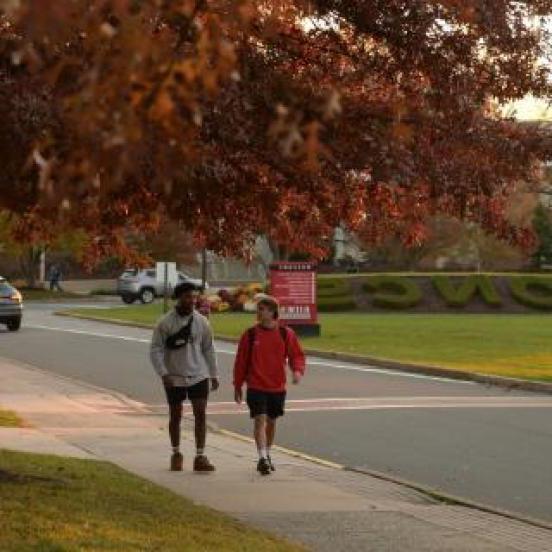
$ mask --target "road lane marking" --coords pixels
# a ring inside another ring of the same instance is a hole
[[[121,340],[138,342],[145,343],[150,343],[151,339],[146,339],[129,336],[125,336],[95,332],[58,327],[47,326],[43,325],[36,324],[30,325],[26,324],[25,328],[45,330],[57,331],[76,334],[81,335],[87,335],[95,337],[117,339]]]
[[[365,367],[352,364],[337,363],[321,360],[313,360],[315,357],[307,356],[307,366],[318,366],[356,372],[361,372],[408,378],[413,379],[419,379],[473,386],[478,384],[476,382],[466,381],[449,378],[432,376],[428,375],[397,371],[390,369],[385,369],[374,367]],[[150,343],[150,339],[103,333],[86,330],[81,330],[36,324],[26,324],[25,328],[65,332],[81,335],[87,335],[95,337],[116,339],[131,342]],[[222,354],[235,355],[235,349],[224,349],[217,347],[216,352]]]
[[[488,409],[495,408],[552,408],[552,398],[542,397],[451,397],[428,396],[430,397],[388,397],[366,398],[330,398],[294,399],[286,401],[286,412],[311,412],[334,411],[402,409],[424,409],[447,408],[451,409],[468,408]],[[247,410],[245,404],[238,405],[234,402],[228,401],[208,403],[208,412],[212,415],[245,414]],[[149,405],[152,411],[166,411],[167,404]],[[191,411],[190,405],[184,405],[185,412]]]
[[[431,376],[427,375],[396,371],[391,368],[387,369],[371,367],[367,367],[345,364],[340,364],[328,362],[312,360],[308,360],[312,357],[307,357],[307,365],[317,365],[351,371],[365,372],[388,375],[391,374],[396,376],[405,377],[443,382],[449,382],[472,386],[477,384],[476,382],[460,380],[451,378]]]

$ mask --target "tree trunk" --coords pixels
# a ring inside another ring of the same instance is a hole
[[[20,257],[19,262],[21,273],[26,282],[27,286],[33,288],[36,286],[40,262],[41,255],[43,248],[35,246],[29,246]]]

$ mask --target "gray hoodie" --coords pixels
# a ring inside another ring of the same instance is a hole
[[[150,358],[154,368],[159,376],[169,375],[173,385],[189,387],[207,378],[216,378],[218,373],[212,330],[208,320],[194,309],[192,315],[180,316],[174,308],[159,321],[153,333],[150,351]],[[167,338],[177,332],[189,322],[191,316],[193,316],[190,343],[178,349],[168,349],[165,344]]]

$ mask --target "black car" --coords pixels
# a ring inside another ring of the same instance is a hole
[[[14,287],[8,283],[5,279],[0,277],[0,324],[5,324],[10,331],[18,331],[21,325],[23,309],[22,297],[20,292]]]

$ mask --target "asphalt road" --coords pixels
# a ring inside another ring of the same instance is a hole
[[[311,358],[308,373],[301,386],[289,386],[287,414],[279,425],[277,440],[282,446],[351,466],[381,471],[496,507],[552,522],[552,397],[530,393],[512,392],[477,384],[404,374],[369,367]],[[148,405],[155,414],[164,415],[164,395],[148,359],[149,331],[52,316],[57,305],[27,304],[22,331],[16,333],[0,332],[0,356],[35,366],[121,392]],[[210,420],[227,429],[250,435],[251,427],[247,414],[232,404],[231,376],[234,345],[218,343],[222,388],[211,397]]]

